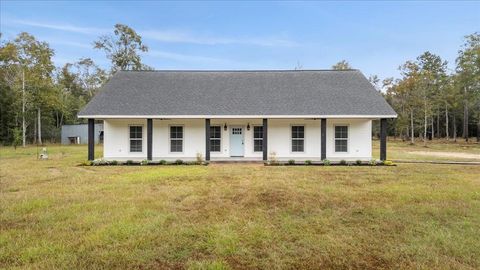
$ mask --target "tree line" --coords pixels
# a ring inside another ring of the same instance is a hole
[[[23,32],[19,34],[12,40],[3,40],[0,33],[0,144],[17,146],[22,144],[35,143],[42,144],[46,141],[55,142],[59,141],[61,125],[83,123],[84,119],[78,119],[77,114],[98,91],[105,82],[118,70],[152,70],[142,62],[141,54],[148,52],[148,47],[144,44],[140,35],[127,25],[115,24],[113,33],[101,36],[92,43],[92,48],[103,51],[111,64],[109,69],[102,69],[90,58],[86,57],[56,68],[52,60],[55,52],[47,42],[40,41],[31,34]],[[465,37],[464,44],[459,48],[455,71],[449,71],[446,62],[439,56],[427,51],[414,60],[408,61],[400,66],[401,78],[387,78],[382,81],[375,75],[370,76],[369,80],[395,110],[399,118],[390,120],[388,134],[414,143],[416,138],[421,138],[426,145],[428,138],[445,138],[455,140],[461,135],[466,140],[475,135],[480,142],[480,33],[475,33]],[[335,69],[351,69],[350,63],[343,60],[331,67]],[[298,64],[297,69],[303,68]]]
[[[378,91],[383,90],[382,95],[398,114],[398,118],[389,120],[389,135],[414,143],[416,138],[421,139],[426,146],[428,139],[439,138],[456,141],[460,136],[467,141],[474,135],[480,143],[480,33],[474,33],[464,37],[464,42],[460,47],[455,63],[455,69],[450,72],[447,66],[448,63],[439,56],[428,51],[424,52],[414,60],[405,61],[399,68],[402,78],[387,78],[382,81],[375,75],[369,77],[370,81]],[[335,69],[351,69],[350,64],[344,60],[331,67]],[[374,132],[379,130],[376,126]]]
[[[102,50],[111,62],[110,70],[101,69],[91,58],[81,58],[74,62],[65,64],[61,67],[55,67],[52,59],[55,53],[47,42],[41,41],[29,33],[23,32],[19,34],[12,40],[3,40],[0,33],[0,144],[18,145],[32,143],[42,144],[47,140],[51,142],[58,142],[62,125],[83,123],[84,120],[77,118],[77,114],[97,92],[104,83],[118,70],[143,70],[152,68],[142,63],[140,53],[148,51],[148,47],[143,44],[141,37],[132,28],[118,23],[114,28],[113,34],[100,36],[92,45],[93,49]]]

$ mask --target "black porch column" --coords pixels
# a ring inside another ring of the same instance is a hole
[[[94,119],[88,119],[88,160],[94,160],[94,153],[95,135],[95,128]]]
[[[210,119],[205,119],[205,136],[206,142],[205,140],[206,149],[205,156],[205,160],[209,161],[210,159]]]
[[[324,118],[322,118],[321,121],[321,160],[325,160],[326,158],[326,136],[327,120]]]
[[[152,160],[152,155],[153,133],[153,120],[151,119],[147,119],[147,160]]]
[[[384,161],[385,159],[386,161],[386,155],[387,137],[387,120],[386,118],[382,118],[381,120],[380,118],[380,160]]]
[[[262,147],[263,149],[263,159],[265,162],[268,158],[268,119],[263,119],[263,143]]]

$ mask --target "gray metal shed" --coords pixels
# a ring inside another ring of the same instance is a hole
[[[61,136],[61,143],[65,145],[68,144],[88,144],[88,124],[75,124],[73,125],[62,125]],[[103,123],[96,123],[95,126],[95,144],[103,143]]]

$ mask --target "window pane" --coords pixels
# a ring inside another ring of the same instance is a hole
[[[130,138],[134,139],[135,138],[141,139],[142,137],[142,126],[130,126]]]
[[[304,126],[292,126],[292,138],[304,138]]]
[[[348,138],[348,127],[346,126],[335,126],[335,138]]]
[[[210,151],[216,152],[220,152],[221,145],[221,141],[218,139],[214,139],[210,140]]]
[[[293,140],[292,141],[292,152],[303,152],[304,150],[304,140],[299,140],[295,139]]]
[[[263,140],[259,139],[255,139],[254,142],[254,150],[255,152],[259,152],[263,151]]]
[[[242,128],[232,128],[232,134],[237,135],[241,135],[242,133]]]
[[[343,139],[338,139],[336,140],[335,141],[335,151],[338,152],[347,152],[347,140]]]
[[[180,140],[171,140],[171,146],[170,144],[171,148],[170,151],[173,152],[181,152],[183,151],[182,147],[183,143],[182,142],[184,141]]]
[[[130,140],[130,152],[142,152],[142,140]]]
[[[171,126],[170,129],[170,138],[174,139],[176,138],[180,139],[183,138],[183,127],[181,126]]]
[[[221,130],[220,126],[211,126],[210,129],[210,138],[221,138]]]
[[[254,138],[263,138],[263,126],[254,126]]]

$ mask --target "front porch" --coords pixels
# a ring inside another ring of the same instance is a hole
[[[298,161],[310,160],[314,162],[318,162],[327,159],[333,161],[346,160],[353,161],[358,160],[369,161],[372,157],[372,118],[287,118],[278,118],[152,118],[148,119],[130,118],[102,119],[104,123],[104,160],[150,160],[155,161],[164,160],[171,161],[179,159],[187,161],[201,158],[209,161],[258,162],[274,159],[281,161],[287,161],[291,159]],[[381,119],[380,160],[386,160],[386,119]],[[88,159],[93,161],[94,143],[94,119],[88,119],[89,126]]]

